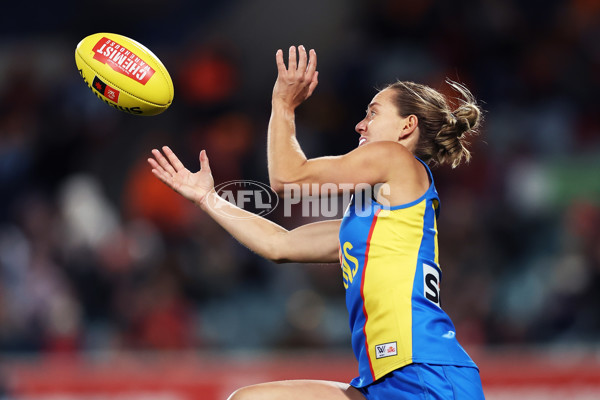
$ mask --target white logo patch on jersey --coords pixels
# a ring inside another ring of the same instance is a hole
[[[376,359],[378,359],[397,355],[398,354],[397,347],[397,342],[393,342],[389,343],[386,343],[378,345],[375,346]]]
[[[430,265],[424,263],[423,266],[424,288],[424,296],[433,303],[440,307],[440,274],[437,268]]]

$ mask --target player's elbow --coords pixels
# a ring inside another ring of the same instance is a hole
[[[311,182],[312,175],[309,163],[305,159],[304,161],[296,165],[283,168],[273,169],[269,171],[269,180],[271,189],[279,195],[284,196],[288,195],[298,187],[304,183]]]
[[[289,259],[281,257],[282,258],[278,257],[274,258],[271,258],[270,261],[274,262],[276,264],[280,264],[289,263],[290,261]]]
[[[283,264],[293,262],[293,261],[290,256],[286,253],[285,248],[277,248],[279,249],[274,249],[271,253],[269,260],[276,264]]]
[[[270,187],[278,196],[287,198],[296,194],[301,186],[302,179],[282,178],[270,178]]]
[[[286,252],[286,244],[287,232],[279,232],[273,236],[269,242],[267,251],[266,258],[271,261],[278,264],[289,262]]]
[[[282,181],[278,179],[274,178],[270,178],[270,188],[278,195],[283,195],[285,190],[285,183]]]

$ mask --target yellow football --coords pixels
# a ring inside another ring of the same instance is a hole
[[[131,114],[148,116],[160,114],[171,105],[174,95],[173,83],[167,70],[159,59],[147,48],[141,44],[131,39],[121,35],[110,33],[97,33],[86,37],[77,46],[75,52],[76,64],[80,74],[88,86],[97,97],[107,104],[117,109]]]

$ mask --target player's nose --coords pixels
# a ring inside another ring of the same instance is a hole
[[[355,127],[355,131],[360,134],[362,135],[365,131],[366,132],[367,123],[366,123],[365,119],[362,119]]]

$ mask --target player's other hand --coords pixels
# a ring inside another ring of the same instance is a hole
[[[317,58],[316,53],[312,48],[308,54],[305,48],[301,45],[297,50],[295,46],[290,46],[288,58],[288,66],[285,65],[283,52],[281,49],[276,52],[276,63],[278,71],[278,76],[273,91],[273,104],[280,104],[289,108],[294,109],[311,96],[318,83]]]
[[[148,158],[148,161],[152,168],[152,173],[168,186],[186,198],[200,205],[208,193],[214,189],[214,180],[212,176],[207,155],[205,150],[201,151],[199,157],[201,169],[195,173],[190,172],[181,162],[169,147],[163,146],[164,155],[157,149],[152,149],[152,154],[154,158]]]

